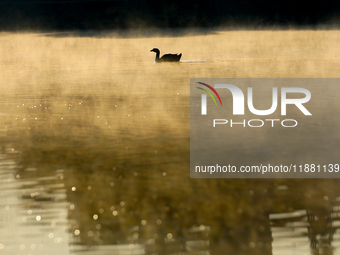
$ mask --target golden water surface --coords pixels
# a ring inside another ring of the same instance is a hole
[[[233,179],[199,180],[189,179],[189,106],[189,78],[338,78],[340,71],[340,32],[336,30],[320,31],[304,30],[288,31],[226,31],[212,30],[180,33],[176,36],[146,36],[129,33],[121,36],[120,32],[94,33],[0,33],[0,40],[0,190],[0,251],[8,254],[254,254],[337,254],[340,237],[337,232],[340,195],[338,180]],[[155,54],[149,50],[157,46],[162,54],[182,52],[181,63],[154,64]]]

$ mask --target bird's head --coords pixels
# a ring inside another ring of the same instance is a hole
[[[160,52],[158,48],[152,48],[154,49],[150,50],[150,52],[154,52],[157,53],[158,52],[159,53]]]

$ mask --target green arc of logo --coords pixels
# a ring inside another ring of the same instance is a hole
[[[216,106],[217,104],[212,94],[208,91],[207,90],[200,87],[197,87],[197,88],[202,90],[206,92],[206,93],[210,95],[213,100]]]

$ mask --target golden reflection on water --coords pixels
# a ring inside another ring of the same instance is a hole
[[[337,214],[338,199],[337,180],[189,180],[189,79],[195,77],[243,77],[259,78],[292,77],[318,78],[339,76],[340,64],[339,31],[213,31],[209,33],[173,37],[123,38],[115,36],[60,36],[56,34],[2,33],[0,39],[0,132],[2,155],[1,176],[8,174],[14,178],[2,179],[0,188],[4,193],[11,184],[15,192],[0,199],[0,213],[5,214],[9,204],[18,215],[11,218],[12,224],[5,218],[2,222],[1,238],[9,231],[28,230],[27,222],[22,223],[22,215],[31,211],[44,213],[33,218],[29,226],[38,228],[42,222],[49,228],[37,230],[36,239],[0,238],[0,248],[10,254],[25,253],[30,249],[45,255],[46,247],[57,245],[49,254],[81,253],[84,249],[93,254],[119,253],[116,249],[143,254],[273,254],[291,251],[290,240],[277,248],[273,233],[295,222],[301,223],[306,228],[297,235],[306,237],[303,252],[309,252],[310,246],[313,254],[337,254],[326,247],[336,247],[332,225],[337,223],[330,213]],[[149,50],[157,46],[162,54],[183,52],[182,63],[154,64],[154,54]],[[45,239],[54,241],[49,245],[39,246]],[[57,231],[52,229],[54,224],[63,226]],[[274,218],[277,213],[285,213],[282,217]],[[302,212],[298,217],[293,216],[296,211]],[[49,209],[51,205],[60,209]]]

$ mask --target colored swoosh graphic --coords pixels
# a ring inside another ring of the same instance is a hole
[[[210,95],[213,100],[216,106],[217,104],[213,96],[210,92],[205,89],[198,87],[197,88],[202,90],[206,92],[206,93]]]
[[[220,97],[216,90],[211,86],[207,84],[200,82],[196,82],[198,83],[205,86],[209,88],[215,93],[219,100],[222,107],[222,102]]]

